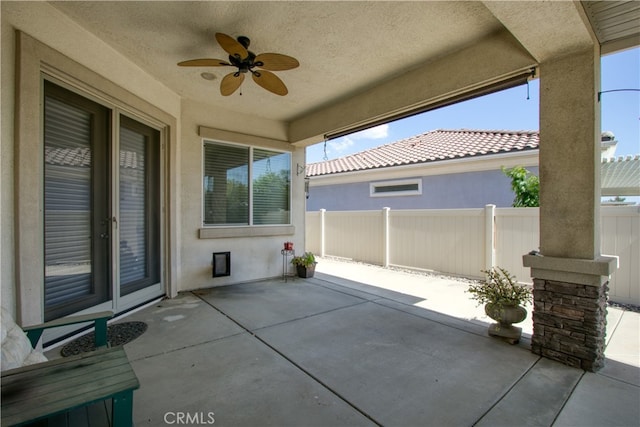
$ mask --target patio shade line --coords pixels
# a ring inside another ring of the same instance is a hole
[[[331,387],[283,353],[278,349],[263,339],[253,331],[247,328],[235,319],[205,299],[193,292],[192,294],[237,325],[263,344],[304,373],[349,406],[378,426],[382,427],[382,425],[356,405],[351,402]],[[363,303],[370,302],[368,301],[364,301]],[[360,305],[361,303],[354,305]]]
[[[395,307],[379,303],[376,301],[369,301],[382,307],[389,308],[421,319],[425,319],[437,324],[455,329],[461,332],[467,333],[485,338],[490,338],[484,329],[481,334],[468,329],[457,326],[457,325],[445,322],[429,317],[424,317],[414,313],[401,310]],[[399,301],[394,301],[394,303],[404,305],[411,308],[418,308],[422,310],[442,315],[442,313],[438,313],[427,308],[419,307]],[[531,338],[523,333],[523,335],[520,339],[521,343],[529,347]],[[469,320],[462,318],[455,318],[459,320],[468,322]],[[443,316],[454,317],[446,314],[445,313]],[[381,297],[383,300],[387,298]]]
[[[372,296],[377,298],[367,301],[383,307],[391,309],[423,319],[426,319],[435,323],[455,329],[459,330],[459,331],[485,337],[486,334],[484,330],[480,333],[477,333],[453,324],[443,322],[430,317],[424,317],[409,311],[404,311],[392,306],[378,303],[378,300],[389,300],[388,298],[372,293],[360,290],[358,291]],[[343,293],[346,295],[352,295],[347,292],[342,291],[317,283],[315,284],[317,285],[333,291]],[[530,336],[526,336],[523,334],[520,341],[530,346]],[[410,304],[399,301],[394,301],[394,303],[403,305],[412,308],[416,308],[415,305]],[[315,280],[320,281],[327,282],[326,280],[316,277]],[[422,310],[433,312],[432,310],[425,308],[419,308]],[[465,320],[464,318],[459,320]]]

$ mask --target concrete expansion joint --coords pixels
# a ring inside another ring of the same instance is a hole
[[[506,389],[502,395],[498,397],[492,405],[471,425],[474,426],[478,425],[490,412],[494,410],[499,403],[506,398],[509,394],[518,384],[521,381],[525,378],[540,361],[543,358],[539,356],[538,357],[535,362],[527,369],[511,384],[511,386]]]
[[[275,323],[265,326],[257,328],[252,330],[252,332],[257,332],[261,330],[271,328],[276,326],[280,326],[296,322],[305,319],[311,318],[322,315],[327,314],[334,312],[339,311],[361,305],[370,301],[364,301],[339,307],[333,309],[315,313],[308,315],[288,320],[283,322]]]
[[[576,381],[564,400],[562,404],[559,408],[555,416],[551,425],[555,424],[556,420],[567,404],[571,397],[574,393],[580,382],[587,372],[583,370],[579,377],[577,381]]]
[[[272,325],[254,330],[250,330],[235,319],[210,303],[199,295],[193,294],[208,305],[234,323],[261,343],[273,351],[285,360],[326,389],[326,390],[351,407],[376,425],[381,427],[383,426],[370,415],[356,405],[327,384],[297,363],[257,334],[256,331],[277,325]],[[282,325],[306,318],[313,317],[319,314],[327,313],[339,310],[345,308],[353,307],[368,302],[364,301],[360,303],[354,304],[349,306],[327,311],[281,323],[278,325]]]
[[[130,358],[130,362],[136,362],[144,360],[152,359],[157,357],[162,356],[183,350],[197,347],[211,343],[225,340],[231,338],[243,335],[246,332],[240,332],[225,336],[203,341],[195,344],[183,346],[153,354],[152,354],[137,358]]]

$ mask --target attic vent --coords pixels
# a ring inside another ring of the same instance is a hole
[[[412,179],[410,180],[406,180],[392,181],[373,183],[370,184],[370,197],[376,197],[403,196],[422,195],[422,190],[421,186],[422,182],[420,179]]]

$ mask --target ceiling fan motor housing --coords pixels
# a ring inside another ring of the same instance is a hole
[[[257,66],[261,66],[263,64],[260,61],[256,62],[255,61],[256,54],[250,51],[247,51],[249,55],[245,58],[241,59],[236,56],[229,55],[229,60],[231,64],[237,67],[241,73],[245,73],[249,71],[253,68]]]
[[[239,36],[238,35],[237,40],[246,50],[248,48],[250,44],[250,40],[248,37],[244,36]]]

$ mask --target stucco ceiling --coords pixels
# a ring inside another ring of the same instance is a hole
[[[348,98],[460,50],[496,33],[509,31],[536,61],[569,45],[558,37],[571,41],[570,48],[585,42],[590,33],[580,15],[579,3],[563,2],[558,6],[536,2],[399,2],[225,2],[221,1],[177,2],[137,2],[63,1],[52,5],[135,63],[156,79],[184,98],[252,116],[281,121],[290,121]],[[224,98],[219,92],[220,79],[232,69],[224,67],[210,68],[184,68],[176,65],[179,61],[205,57],[225,59],[227,55],[214,39],[216,31],[234,36],[245,35],[251,39],[251,50],[257,53],[274,52],[293,56],[299,60],[300,68],[275,73],[287,84],[289,94],[283,97],[267,92],[248,78],[242,86],[242,92]],[[556,27],[563,23],[562,33],[554,32],[555,40],[544,36],[546,27]],[[218,77],[212,81],[205,80],[199,75],[206,70]]]
[[[213,2],[54,2],[56,7],[129,58],[181,96],[254,115],[280,120],[286,120],[370,86],[454,49],[458,49],[499,29],[501,25],[481,3],[380,2]],[[242,97],[238,92],[227,98],[219,93],[220,79],[232,70],[227,68],[180,68],[175,63],[188,59],[205,57],[226,59],[227,55],[213,37],[217,31],[234,36],[245,35],[251,39],[251,50],[257,53],[268,52],[283,53],[297,58],[301,65],[297,69],[275,73],[287,84],[289,95],[282,97],[266,92],[249,79],[242,85]],[[214,73],[218,79],[206,82],[200,75],[204,70]],[[437,20],[425,20],[430,16],[438,16]]]

